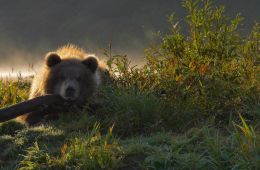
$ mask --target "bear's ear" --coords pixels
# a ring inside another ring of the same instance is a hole
[[[57,53],[51,52],[52,53],[48,53],[45,58],[45,62],[48,67],[52,67],[57,64],[61,62],[61,58],[60,57]]]
[[[92,72],[93,74],[95,72],[98,66],[98,62],[96,58],[91,56],[88,57],[84,60],[81,62],[88,67]]]

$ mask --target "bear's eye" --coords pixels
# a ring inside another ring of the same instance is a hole
[[[77,77],[76,80],[80,82],[82,79],[81,77]]]
[[[65,76],[63,75],[61,75],[60,78],[61,80],[65,80]]]

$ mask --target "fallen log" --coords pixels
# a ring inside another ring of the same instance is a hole
[[[0,109],[0,123],[3,122],[10,120],[24,114],[32,112],[39,110],[43,110],[48,108],[52,106],[56,106],[61,105],[65,102],[63,98],[58,95],[53,94],[50,94],[46,95],[34,98],[17,104],[15,104],[6,108]]]

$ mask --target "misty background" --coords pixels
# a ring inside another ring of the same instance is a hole
[[[174,12],[180,19],[184,19],[186,12],[181,5],[181,0],[91,0],[9,0],[0,0],[0,72],[3,70],[20,69],[28,67],[29,64],[34,64],[42,60],[44,55],[48,52],[68,43],[76,44],[91,53],[95,53],[102,56],[102,49],[107,48],[111,41],[113,53],[126,54],[136,63],[142,62],[144,54],[144,48],[147,48],[152,43],[156,41],[155,33],[160,30],[162,33],[167,32],[167,16]],[[216,4],[221,4],[226,6],[226,12],[231,16],[241,13],[245,17],[244,26],[245,31],[250,29],[253,24],[260,21],[260,0],[215,0]]]

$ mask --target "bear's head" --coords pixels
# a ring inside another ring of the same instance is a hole
[[[46,85],[46,93],[58,94],[66,100],[71,102],[75,102],[77,104],[81,104],[86,101],[90,97],[91,97],[95,91],[97,86],[97,82],[96,71],[98,67],[98,62],[96,58],[90,56],[85,59],[79,59],[75,58],[63,59],[56,53],[50,53],[46,55],[45,60],[46,69],[48,70],[47,78],[45,83]]]

